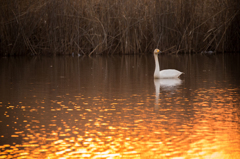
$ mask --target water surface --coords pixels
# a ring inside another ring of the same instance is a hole
[[[240,158],[240,56],[236,54],[220,54],[216,55],[159,55],[161,69],[174,68],[186,73],[177,80],[153,80],[154,62],[152,55],[124,56],[62,57],[13,57],[0,59],[0,137],[0,158],[114,158],[200,158]]]

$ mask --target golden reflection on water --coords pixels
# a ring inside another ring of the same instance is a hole
[[[159,110],[155,110],[154,105],[154,95],[143,96],[134,94],[128,99],[106,99],[100,96],[94,97],[86,97],[80,94],[69,100],[69,94],[57,97],[60,100],[51,100],[50,104],[46,105],[44,101],[38,102],[35,106],[25,105],[23,101],[16,105],[0,103],[1,108],[6,107],[4,114],[0,122],[1,128],[11,130],[9,134],[1,134],[0,138],[9,142],[1,146],[0,158],[44,158],[53,159],[57,158],[61,159],[74,158],[169,158],[177,159],[192,158],[198,159],[221,158],[240,158],[240,138],[239,99],[235,89],[230,89],[226,90],[222,89],[213,88],[211,89],[199,89],[191,92],[192,99],[178,96],[176,97],[161,93],[159,100]]]

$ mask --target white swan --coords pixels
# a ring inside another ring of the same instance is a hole
[[[183,72],[178,71],[178,70],[173,69],[169,69],[161,70],[160,72],[160,68],[158,60],[158,55],[160,52],[160,50],[159,49],[155,49],[154,52],[155,65],[154,78],[178,78]]]

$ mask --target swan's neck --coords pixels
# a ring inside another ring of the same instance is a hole
[[[158,55],[156,54],[154,54],[155,63],[155,67],[154,76],[156,78],[160,78],[160,68],[158,59]]]

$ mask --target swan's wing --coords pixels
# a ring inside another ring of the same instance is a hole
[[[179,71],[174,69],[164,69],[166,70],[161,70],[160,73],[160,77],[163,78],[177,78],[183,73]]]

